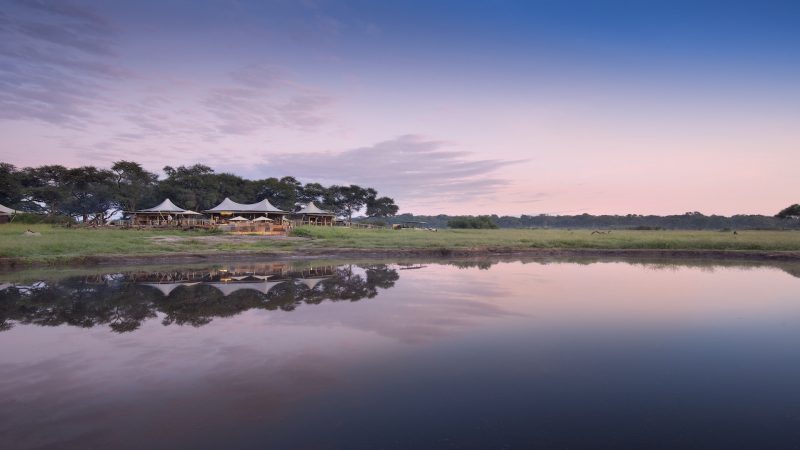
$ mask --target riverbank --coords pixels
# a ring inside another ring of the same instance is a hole
[[[198,262],[210,259],[245,259],[253,257],[308,258],[351,257],[520,255],[548,257],[612,256],[652,258],[702,258],[752,260],[800,261],[800,231],[741,231],[737,233],[716,231],[646,231],[616,230],[601,234],[588,230],[512,229],[490,230],[441,230],[437,232],[414,230],[374,230],[314,227],[298,228],[292,237],[274,237],[231,235],[203,232],[118,230],[114,229],[73,229],[41,225],[37,226],[11,224],[0,227],[0,267],[6,268],[43,265],[90,264],[124,264]],[[28,228],[39,235],[24,236]]]

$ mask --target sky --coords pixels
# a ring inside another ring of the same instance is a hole
[[[756,1],[401,1],[161,1],[0,0],[0,160],[21,167],[47,164],[111,166],[115,160],[134,160],[160,175],[164,166],[201,164],[251,178],[292,175],[303,182],[367,185],[396,200],[402,212],[421,214],[680,214],[691,210],[711,214],[773,214],[800,199],[800,2]]]

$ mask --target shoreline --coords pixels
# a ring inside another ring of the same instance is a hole
[[[24,258],[6,257],[0,258],[0,271],[34,268],[76,266],[88,267],[99,266],[116,266],[158,264],[187,264],[211,261],[238,261],[256,258],[271,258],[288,260],[301,259],[423,257],[481,257],[516,256],[549,258],[556,257],[600,257],[666,259],[706,259],[740,261],[800,262],[800,251],[730,250],[706,249],[667,249],[583,248],[510,248],[495,247],[479,248],[393,248],[389,249],[339,248],[319,248],[284,251],[245,251],[183,252],[144,254],[106,255],[95,255],[67,257],[50,261],[29,261]]]

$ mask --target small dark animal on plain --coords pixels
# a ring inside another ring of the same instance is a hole
[[[737,231],[733,231],[733,235],[738,235],[738,232]]]
[[[596,230],[592,232],[591,235],[598,234],[609,234],[611,233],[610,229],[609,231],[602,231]]]

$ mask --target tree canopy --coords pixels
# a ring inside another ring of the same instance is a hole
[[[800,204],[794,204],[780,211],[775,217],[782,219],[800,219]]]
[[[391,216],[397,213],[398,207],[390,197],[379,197],[375,189],[356,185],[338,186],[327,186],[314,182],[304,184],[292,176],[274,177],[252,180],[229,173],[218,173],[211,167],[201,164],[162,168],[166,176],[160,179],[157,174],[148,171],[139,163],[125,160],[114,162],[110,169],[88,166],[69,168],[59,165],[49,165],[19,169],[10,164],[0,162],[0,204],[23,211],[68,216],[85,222],[101,215],[104,220],[121,211],[133,211],[152,206],[167,198],[183,208],[200,211],[214,207],[227,197],[242,203],[255,203],[265,198],[282,210],[292,212],[299,210],[303,205],[313,202],[322,208],[336,212],[341,217],[351,219],[353,215],[366,207],[366,214],[375,217]]]

